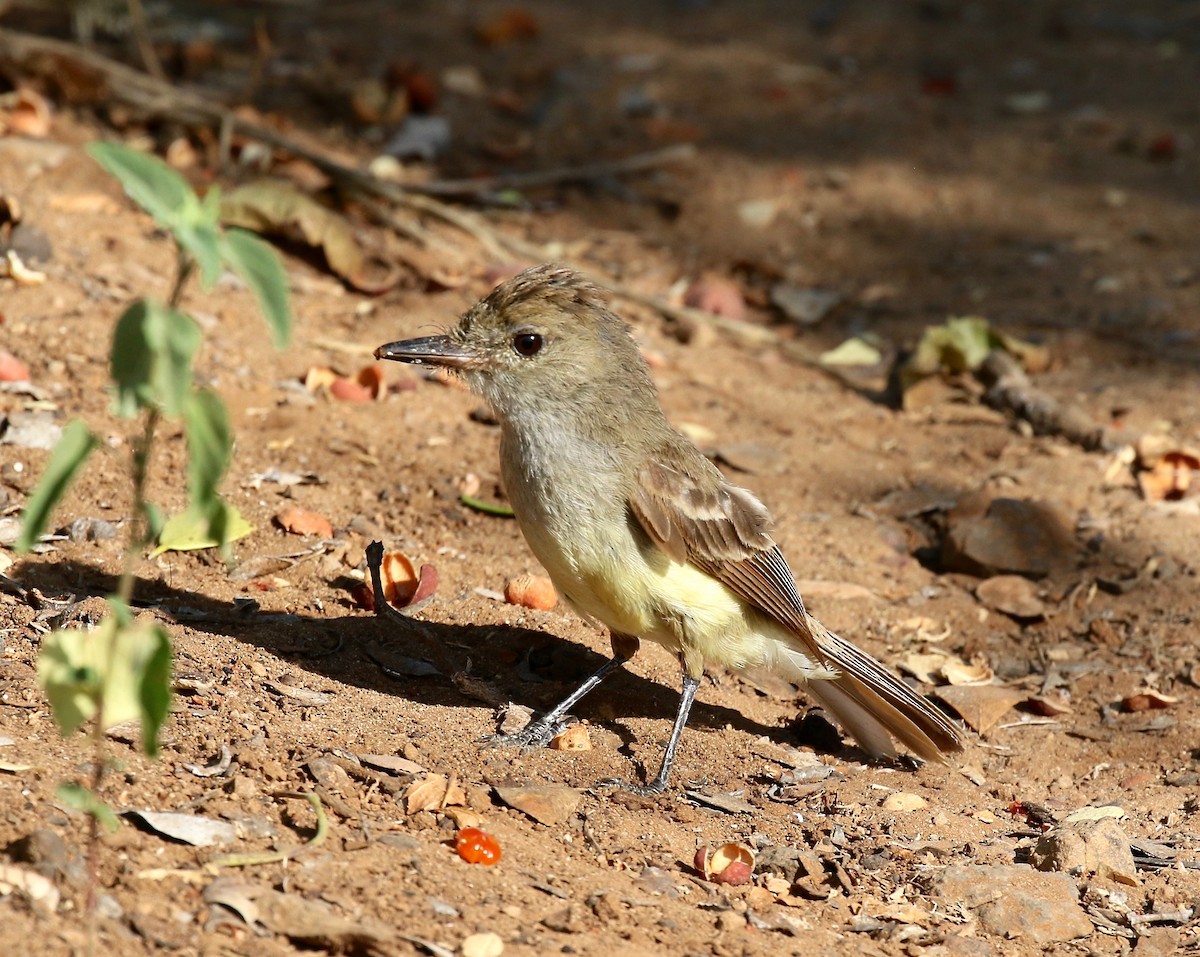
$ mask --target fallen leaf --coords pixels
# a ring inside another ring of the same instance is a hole
[[[283,510],[274,517],[275,523],[281,528],[289,533],[308,536],[312,535],[324,539],[333,538],[333,527],[329,520],[319,513],[293,506]]]
[[[440,810],[450,805],[465,806],[467,802],[465,793],[455,777],[448,778],[439,774],[429,774],[428,776],[409,785],[404,796],[406,813],[410,815],[427,810]]]
[[[254,532],[254,528],[233,506],[227,506],[229,514],[225,530],[225,541],[221,542],[210,534],[208,517],[190,509],[169,518],[160,532],[157,546],[150,554],[151,559],[167,551],[186,551],[220,547],[238,540]]]
[[[330,269],[356,289],[372,294],[381,294],[394,286],[399,278],[399,270],[388,267],[382,278],[374,279],[369,276],[368,260],[359,245],[351,226],[342,216],[323,206],[290,182],[269,179],[255,181],[236,188],[223,196],[221,202],[221,220],[224,225],[241,227],[259,233],[299,240],[322,250]]]
[[[1037,586],[1026,577],[1015,575],[998,575],[987,579],[979,584],[976,589],[976,597],[987,606],[1017,619],[1032,619],[1044,617],[1047,609],[1039,596]]]
[[[199,815],[173,812],[160,812],[137,810],[129,810],[125,814],[141,821],[158,834],[197,847],[205,847],[233,842],[238,835],[234,824]]]
[[[950,658],[942,666],[941,673],[950,685],[987,685],[994,679],[994,672],[990,667],[984,664],[969,664],[958,659]]]
[[[358,759],[365,765],[395,774],[420,774],[426,772],[426,768],[417,763],[397,755],[359,754]]]
[[[1008,711],[1025,697],[1022,693],[998,685],[964,685],[960,686],[947,686],[936,689],[932,694],[954,709],[972,729],[981,734],[993,728]]]
[[[883,357],[883,352],[864,337],[853,337],[844,341],[836,347],[821,354],[818,358],[818,363],[825,367],[850,366],[872,367],[880,363]]]
[[[1055,717],[1073,712],[1065,698],[1059,695],[1036,695],[1028,698],[1021,703],[1023,708],[1034,714],[1045,717]]]
[[[1102,806],[1086,806],[1075,811],[1063,818],[1063,822],[1067,824],[1094,821],[1110,818],[1118,819],[1125,817],[1127,813],[1125,809],[1117,805],[1104,805]]]
[[[949,655],[939,652],[929,652],[927,653],[911,653],[899,662],[899,667],[923,683],[933,684],[941,673],[942,667],[950,660]]]

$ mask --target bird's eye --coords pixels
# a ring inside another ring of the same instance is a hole
[[[543,337],[535,333],[519,333],[513,337],[512,344],[514,351],[519,355],[527,358],[535,356],[542,350],[544,343]]]

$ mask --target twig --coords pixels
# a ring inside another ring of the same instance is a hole
[[[126,0],[130,16],[131,30],[147,73],[156,79],[165,82],[167,78],[150,36],[142,0]]]
[[[988,405],[1011,414],[1029,423],[1035,434],[1059,435],[1089,451],[1110,450],[1133,441],[1137,437],[1122,435],[1099,424],[1083,410],[1074,405],[1061,402],[1032,383],[1015,358],[1007,352],[997,349],[989,354],[979,369],[979,378],[988,388],[984,398]]]
[[[253,139],[312,163],[344,190],[393,203],[446,222],[470,236],[493,258],[502,259],[513,255],[535,261],[547,258],[542,248],[496,231],[479,216],[438,201],[434,195],[472,195],[493,190],[573,181],[634,172],[694,158],[696,150],[689,143],[611,161],[474,180],[449,180],[420,184],[398,184],[381,180],[368,172],[347,166],[277,130],[237,117],[230,109],[197,93],[164,82],[75,44],[0,28],[0,62],[6,60],[53,83],[57,77],[67,71],[81,83],[79,68],[98,74],[92,84],[99,100],[121,103],[147,115],[184,124],[218,127],[223,144],[234,134]],[[621,299],[651,308],[670,321],[689,329],[706,324],[748,345],[761,346],[780,342],[774,330],[670,303],[600,278],[591,277]],[[383,217],[392,228],[422,242],[421,230],[397,222],[394,217]],[[67,59],[76,69],[62,72],[56,61]]]
[[[679,144],[627,157],[576,166],[565,166],[533,171],[459,180],[437,180],[421,184],[411,184],[408,189],[433,196],[450,197],[473,196],[505,190],[518,190],[538,186],[592,180],[638,172],[695,159],[697,149],[691,144]]]

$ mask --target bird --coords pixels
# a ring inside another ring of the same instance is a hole
[[[564,726],[574,705],[632,658],[646,640],[678,656],[682,687],[673,726],[657,775],[636,791],[653,795],[664,791],[705,667],[737,670],[764,666],[801,685],[873,758],[897,758],[897,741],[923,761],[941,761],[964,746],[960,731],[947,715],[860,648],[824,627],[806,608],[791,571],[773,536],[773,517],[753,493],[734,484],[665,417],[647,365],[625,322],[614,312],[604,291],[569,267],[546,262],[505,281],[467,311],[449,333],[388,343],[375,350],[376,358],[450,369],[491,406],[500,425],[501,480],[523,536],[559,591],[577,611],[609,629],[613,656],[561,703],[503,742],[530,748],[546,745]]]

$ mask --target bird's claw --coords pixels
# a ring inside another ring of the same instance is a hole
[[[552,739],[570,725],[565,721],[552,722],[534,721],[519,732],[511,734],[495,734],[484,739],[484,747],[516,747],[523,751],[531,751],[546,747]]]
[[[654,797],[665,793],[667,787],[666,782],[657,779],[645,785],[634,784],[619,778],[607,778],[597,782],[596,787],[602,787],[619,789],[638,796],[647,797]]]

